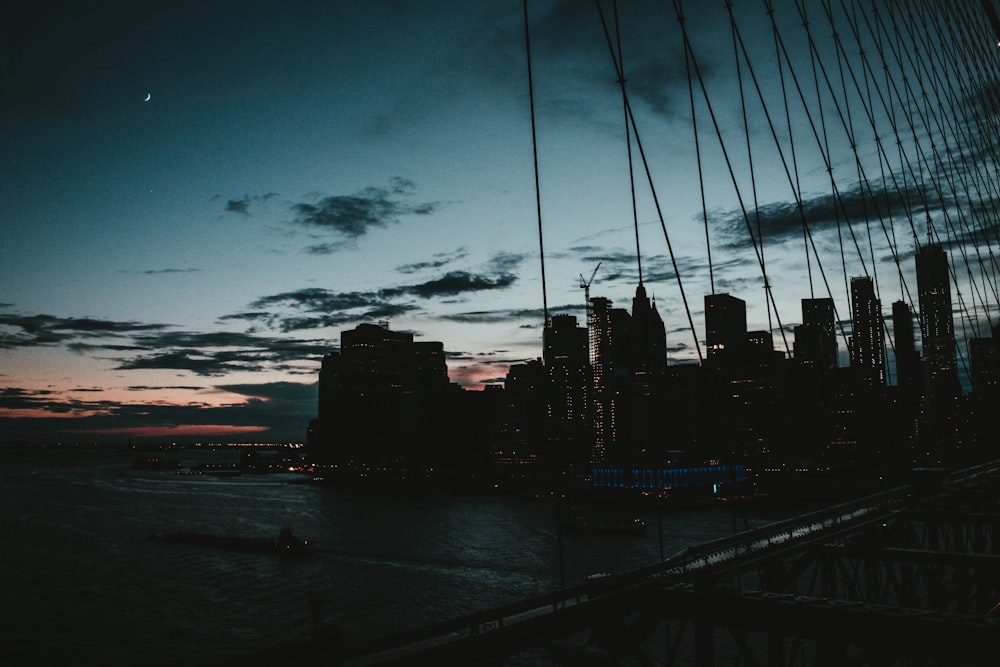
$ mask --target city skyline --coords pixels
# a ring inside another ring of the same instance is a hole
[[[899,174],[885,174],[876,135],[899,120],[853,96],[825,98],[826,141],[814,141],[820,119],[800,112],[769,128],[755,84],[778,119],[781,76],[814,83],[806,62],[766,66],[776,47],[763,5],[736,2],[733,24],[723,8],[690,3],[682,9],[696,62],[685,60],[680,22],[669,3],[550,2],[527,2],[537,131],[537,211],[523,5],[514,1],[479,7],[454,1],[417,9],[399,3],[242,5],[238,13],[186,4],[37,9],[5,27],[3,83],[8,95],[0,146],[8,175],[0,200],[8,226],[0,256],[0,437],[109,440],[178,438],[300,440],[316,407],[316,378],[323,355],[338,347],[340,332],[361,323],[385,321],[420,338],[443,342],[452,380],[469,389],[503,382],[507,366],[542,356],[543,307],[539,230],[544,244],[547,311],[585,317],[584,289],[624,307],[641,281],[666,322],[668,363],[696,363],[705,350],[703,295],[728,293],[747,302],[750,330],[772,330],[777,348],[802,318],[799,300],[826,297],[823,282],[830,284],[839,324],[851,321],[848,280],[890,264],[878,294],[886,320],[889,305],[903,298],[916,309],[915,242],[935,229],[955,257],[975,256],[972,233],[995,234],[995,226],[977,226],[997,198],[981,169],[998,144],[987,79],[954,103],[962,131],[931,115],[899,151]],[[981,38],[961,46],[966,65],[997,62],[986,16],[954,5],[950,29]],[[799,11],[821,27],[830,4],[782,2],[777,15],[788,51],[809,54]],[[621,93],[607,41],[614,34],[620,20],[621,59],[637,136],[626,142]],[[929,151],[938,126],[963,161],[939,168]],[[988,321],[991,296],[962,285],[975,321]],[[935,8],[907,10],[893,3],[904,34]],[[822,45],[830,78],[845,66],[832,42]],[[786,181],[789,138],[796,139],[795,192]],[[961,173],[957,188],[934,189],[934,174]],[[915,35],[914,57],[929,56],[934,34]],[[804,251],[800,213],[810,221],[812,257]],[[874,201],[890,209],[882,229],[869,209]],[[765,261],[774,311],[766,308],[761,274]],[[636,209],[631,203],[629,149],[636,179]],[[851,115],[852,140],[835,130]],[[745,38],[738,73],[732,53]],[[901,80],[879,82],[886,97]],[[687,78],[695,63],[705,79]],[[744,85],[746,107],[732,91]],[[958,211],[975,218],[967,230]],[[700,134],[691,132],[693,105]]]

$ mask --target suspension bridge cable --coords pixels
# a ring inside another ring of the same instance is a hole
[[[928,102],[932,106],[936,102],[937,111],[931,111],[937,131],[943,143],[947,164],[943,165],[951,192],[953,205],[957,208],[961,234],[956,232],[956,240],[963,248],[962,252],[966,265],[968,281],[973,291],[973,309],[976,309],[976,299],[984,312],[989,313],[989,308],[979,283],[973,274],[973,265],[964,249],[964,245],[971,244],[976,258],[975,264],[983,283],[983,291],[990,287],[995,295],[996,289],[992,284],[985,268],[977,231],[986,225],[973,203],[973,198],[966,172],[958,160],[966,154],[969,138],[961,135],[951,117],[960,113],[954,107],[953,96],[948,94],[950,86],[946,88],[933,54],[938,50],[929,42],[926,29],[923,33],[923,48],[916,51],[917,58],[923,69],[930,70],[930,83],[934,98]],[[928,10],[922,2],[918,7],[922,25],[928,25]],[[943,34],[940,17],[930,13],[930,19],[934,24],[937,34]],[[920,39],[921,33],[914,34],[911,29],[913,39]],[[972,327],[978,331],[978,317]],[[957,177],[961,192],[954,182]],[[928,53],[926,63],[921,56]],[[949,106],[946,110],[946,100]]]
[[[834,307],[834,316],[846,346],[849,341],[842,322],[836,312],[835,300],[824,270],[820,253],[816,247],[805,214],[795,153],[787,94],[787,90],[784,84],[783,63],[780,53],[780,46],[775,34],[776,60],[782,82],[782,98],[789,134],[794,176],[789,170],[788,160],[786,158],[757,75],[734,16],[730,13],[731,30],[735,36],[766,120],[781,163],[795,200],[806,245],[806,256],[810,271],[810,296],[813,297],[815,293],[812,287],[811,265],[809,253],[810,246],[828,296]],[[769,12],[774,10],[768,6]]]
[[[773,31],[780,47],[781,54],[788,66],[789,72],[814,138],[825,169],[829,175],[835,211],[838,216],[843,215],[848,222],[846,226],[851,237],[865,276],[869,275],[859,243],[852,227],[849,223],[849,217],[843,199],[833,174],[833,167],[829,150],[827,148],[826,132],[824,127],[822,134],[817,128],[804,93],[792,62],[793,62],[774,16],[770,0],[765,0],[765,4],[769,9],[768,13]],[[824,71],[821,64],[819,70]],[[822,113],[822,104],[819,109]],[[840,221],[838,217],[838,226]]]
[[[628,96],[625,90],[624,95],[625,104],[638,151],[645,170],[653,201],[668,248],[674,270],[694,341],[700,364],[703,360],[692,315],[688,303],[681,276],[662,212],[648,163]],[[615,52],[601,5],[599,0],[597,0],[596,4],[617,77],[622,77],[622,71]]]
[[[681,27],[682,37],[685,50],[690,56],[692,66],[716,134],[739,205],[761,272],[765,274],[760,248],[749,217],[746,207],[725,142],[700,69],[691,44],[683,16],[681,0],[673,0],[675,14]],[[772,302],[778,322],[778,328],[788,349],[786,334],[778,313],[777,305],[774,301],[773,292],[768,291],[768,296]]]
[[[733,5],[731,0],[726,0],[725,6],[730,17],[730,27],[742,117],[742,121],[747,154],[747,159],[757,235],[761,245],[761,263],[763,286],[767,293],[771,288],[766,268],[766,256],[764,252],[764,237],[761,226],[761,219],[750,133],[743,82],[741,61],[736,36],[736,23],[733,13]],[[769,300],[765,292],[765,307],[767,314],[769,332],[773,331],[772,313]]]
[[[952,77],[948,76],[952,109],[957,109],[962,117],[962,122],[956,124],[964,130],[968,142],[975,150],[965,158],[971,164],[978,194],[985,213],[987,199],[993,219],[1000,218],[998,203],[1000,192],[996,178],[992,178],[986,165],[1000,163],[996,148],[996,137],[998,133],[998,120],[989,108],[985,114],[977,113],[969,114],[969,106],[980,109],[986,104],[990,104],[992,109],[1000,100],[989,100],[990,93],[995,87],[996,80],[991,84],[984,82],[979,68],[968,64],[976,58],[966,41],[974,41],[965,35],[955,35],[954,21],[945,21],[949,37],[944,42],[939,57],[947,61],[944,71],[948,74],[954,72],[955,86],[951,86]],[[983,227],[984,237],[989,248],[993,245],[993,241],[1000,242],[995,225],[988,224]],[[987,190],[988,197],[979,189],[980,185]],[[988,230],[993,230],[992,242]],[[993,141],[987,138],[992,133]],[[964,47],[964,54],[958,50]],[[976,159],[985,157],[990,159]]]
[[[524,24],[525,43],[527,60],[527,72],[529,91],[529,101],[531,121],[531,132],[533,153],[534,175],[539,246],[544,320],[544,325],[548,326],[550,322],[547,300],[545,273],[544,246],[543,240],[541,204],[539,181],[538,154],[537,147],[535,113],[531,59],[529,23],[527,0],[523,0]]]
[[[922,68],[915,64],[910,56],[911,49],[902,50],[907,56],[910,69],[916,76],[924,103],[922,110],[908,77],[903,77],[903,87],[906,92],[908,103],[912,103],[916,109],[915,116],[926,136],[934,159],[934,166],[929,161],[918,136],[913,116],[907,118],[913,137],[913,143],[921,159],[923,170],[927,175],[936,193],[942,217],[945,223],[945,235],[946,243],[941,241],[940,231],[937,231],[938,243],[947,249],[953,261],[948,261],[948,270],[957,294],[961,297],[961,287],[954,259],[956,247],[965,267],[969,267],[969,261],[954,224],[944,190],[941,183],[942,178],[952,188],[952,200],[956,199],[953,183],[944,165],[937,146],[934,130],[929,120],[933,113],[928,104],[926,90],[923,84]],[[898,51],[891,49],[896,63],[900,70],[907,70]],[[960,311],[966,319],[970,317],[963,297],[959,301],[962,307]],[[928,230],[928,241],[932,242],[936,229],[930,224]],[[915,19],[910,6],[907,17],[912,24]],[[908,28],[911,38],[912,46],[912,28]]]
[[[873,286],[877,298],[881,299],[882,292],[878,276],[878,265],[875,253],[875,242],[872,230],[872,220],[869,211],[869,198],[889,247],[896,262],[897,273],[902,273],[898,263],[898,257],[887,230],[886,225],[862,162],[858,147],[858,135],[854,123],[845,67],[864,107],[864,99],[841,40],[839,31],[827,1],[823,0],[822,8],[831,28],[837,67],[837,76],[844,109],[839,115],[853,155],[858,186],[858,198],[861,204],[869,255],[872,267]],[[880,326],[891,351],[895,356],[895,347],[885,316],[880,312]],[[805,4],[797,1],[796,4],[803,19],[803,24],[811,42],[813,41],[811,24],[805,20]],[[887,384],[891,384],[891,370],[887,363],[884,369]],[[836,92],[830,84],[829,91],[832,97],[836,100]],[[829,82],[824,70],[824,80]]]
[[[629,126],[628,109],[626,103],[626,96],[625,85],[627,80],[624,75],[624,63],[622,53],[622,48],[617,8],[618,2],[614,0],[613,5],[616,38],[618,53],[618,61],[621,67],[621,71],[617,78],[621,91],[626,144],[633,220],[633,225],[635,238],[636,256],[639,284],[643,284],[643,280],[638,217],[636,199],[636,193],[633,164],[631,131]]]
[[[712,258],[710,234],[705,194],[704,177],[696,111],[694,99],[693,84],[691,75],[690,58],[685,50],[685,67],[694,141],[699,184],[700,199],[709,273],[710,287],[710,294],[715,295],[714,267]]]
[[[811,239],[801,197],[801,184],[795,143],[784,73],[783,61],[780,56],[780,49],[776,37],[772,36],[775,49],[775,60],[777,64],[780,87],[785,117],[789,148],[794,176],[794,181],[790,178],[792,190],[801,221],[808,280],[809,284],[810,298],[815,298],[810,250]],[[776,134],[772,131],[780,154],[782,153]],[[826,286],[829,294],[829,285]],[[782,159],[784,164],[784,155]]]
[[[942,22],[947,28],[949,37],[939,50],[931,49],[932,58],[936,52],[941,62],[946,85],[941,85],[945,89],[950,113],[942,112],[950,130],[960,145],[964,139],[965,150],[960,152],[961,162],[953,167],[962,181],[970,211],[979,226],[967,232],[975,248],[983,282],[991,288],[995,306],[1000,302],[1000,296],[995,275],[991,275],[989,268],[996,272],[997,264],[988,230],[996,228],[990,221],[1000,217],[997,202],[996,182],[988,180],[983,172],[984,161],[974,159],[978,156],[991,155],[995,163],[997,159],[994,143],[983,140],[985,132],[979,118],[980,114],[975,114],[970,118],[967,107],[973,96],[966,90],[961,75],[952,75],[952,70],[959,71],[958,62],[953,44],[956,37],[952,20],[935,13],[932,18],[939,29]],[[975,198],[969,191],[965,172],[970,172]],[[985,245],[988,262],[981,256]],[[961,123],[954,122],[952,116],[960,117]],[[989,321],[989,308],[984,304],[986,315]],[[992,217],[987,217],[987,209],[992,210]],[[966,105],[959,102],[963,99],[967,100]],[[988,192],[993,184],[993,193]],[[948,154],[954,161],[954,155]],[[972,132],[975,124],[976,132]]]

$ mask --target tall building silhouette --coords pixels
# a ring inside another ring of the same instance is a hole
[[[545,454],[547,459],[568,463],[589,461],[591,444],[590,366],[587,328],[578,326],[576,317],[568,314],[554,315],[543,331],[543,363],[547,379],[546,400],[547,426],[545,440]]]
[[[618,390],[616,378],[627,368],[628,340],[627,336],[629,314],[622,308],[612,308],[612,300],[602,297],[591,297],[591,303],[589,327],[590,339],[590,357],[592,368],[592,409],[594,437],[591,459],[592,463],[601,463],[605,461],[608,452],[614,449],[617,438],[617,418]]]
[[[852,315],[853,327],[850,354],[851,367],[857,371],[861,377],[871,384],[885,385],[886,379],[884,335],[880,300],[876,297],[871,277],[853,277],[851,281]]]
[[[660,397],[659,392],[666,372],[666,342],[665,327],[652,299],[648,298],[644,285],[639,283],[632,301],[632,312],[619,308],[612,308],[611,300],[601,297],[591,297],[590,322],[591,356],[593,387],[592,413],[593,417],[593,443],[591,461],[598,464],[607,461],[618,463],[635,462],[635,452],[648,450],[647,444],[657,430],[653,423],[663,412],[651,407]]]
[[[895,349],[897,385],[905,395],[918,396],[922,393],[922,379],[920,359],[915,342],[912,313],[907,303],[903,301],[897,301],[892,304],[892,315],[893,337]]]
[[[426,341],[415,342],[412,333],[391,331],[386,323],[377,324],[363,323],[354,329],[341,332],[340,360],[336,367],[339,384],[346,391],[362,393],[369,391],[412,391],[418,389],[440,390],[449,384],[446,362],[442,342]]]
[[[704,296],[705,311],[706,343],[708,360],[717,364],[738,360],[747,343],[747,322],[745,301],[731,295],[723,293]]]
[[[481,392],[466,392],[449,381],[443,343],[434,341],[414,341],[411,333],[391,331],[386,323],[376,324],[364,323],[351,330],[341,331],[341,350],[324,355],[319,378],[319,415],[310,425],[310,456],[316,462],[323,464],[397,470],[414,470],[421,466],[469,465],[464,446],[471,428],[486,415],[486,401]]]
[[[665,326],[655,306],[655,302],[648,297],[644,286],[640,281],[632,301],[631,324],[631,350],[630,369],[633,375],[644,374],[658,374],[663,372],[666,362],[666,343]]]
[[[993,326],[991,332],[993,337],[987,338],[973,338],[969,340],[969,353],[971,372],[971,387],[973,392],[981,395],[986,394],[994,396],[1000,391],[1000,353],[997,349],[997,342],[1000,338],[1000,326]]]
[[[947,401],[960,395],[960,385],[958,375],[955,339],[947,255],[943,247],[937,244],[928,244],[918,249],[916,255],[917,288],[919,296],[920,322],[926,379],[926,395],[928,404],[933,406],[940,401]]]
[[[800,365],[821,369],[833,369],[838,367],[838,350],[834,326],[835,317],[833,300],[829,298],[802,299],[802,324],[796,327],[794,333],[794,345],[795,359]]]

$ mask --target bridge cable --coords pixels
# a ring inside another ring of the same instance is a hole
[[[864,92],[844,48],[837,25],[828,1],[823,0],[822,7],[832,32],[837,62],[839,83],[844,102],[844,112],[836,102],[837,94],[820,60],[825,82],[839,116],[853,155],[857,177],[858,197],[862,207],[872,271],[874,291],[881,302],[881,288],[878,279],[874,237],[872,231],[872,218],[869,212],[869,203],[873,210],[893,258],[901,283],[905,282],[894,241],[894,235],[886,226],[886,219],[882,214],[870,180],[864,167],[858,148],[857,132],[854,124],[847,84],[848,73],[866,117],[872,118],[865,100],[865,94],[870,98],[870,87],[866,76]],[[895,355],[895,346],[886,319],[880,310],[880,327],[883,333],[882,346],[888,341],[889,348]],[[805,21],[805,6],[797,0],[796,4],[800,12],[810,43],[814,45],[810,24]],[[882,366],[887,382],[891,383],[890,368],[887,363]],[[873,126],[873,132],[877,135],[877,130]],[[880,158],[880,168],[884,168]]]
[[[939,194],[945,214],[947,238],[951,247],[957,248],[966,269],[973,298],[973,310],[976,297],[985,309],[986,303],[972,274],[972,265],[963,238],[970,238],[978,256],[978,246],[965,213],[962,199],[956,187],[952,172],[961,174],[955,163],[948,135],[938,114],[934,111],[921,74],[929,69],[931,73],[930,81],[934,94],[941,100],[936,88],[940,82],[933,62],[929,68],[923,59],[918,34],[927,35],[927,21],[924,15],[919,17],[922,30],[918,31],[912,26],[917,17],[913,14],[912,6],[906,26],[910,40],[916,47],[904,51],[911,67],[916,71],[925,109],[922,117],[935,161],[935,172],[942,175],[949,191]],[[950,196],[950,204],[956,208],[956,215],[961,233],[947,213],[946,196]],[[973,321],[972,314],[963,304],[962,312],[972,329],[978,330],[978,325]],[[957,291],[961,289],[957,267],[951,272]],[[943,143],[943,149],[948,158],[948,163],[942,158],[935,137]],[[964,190],[965,202],[972,202],[967,185]],[[928,119],[934,122],[934,127],[930,127]],[[913,53],[918,57],[914,63]]]
[[[933,114],[939,134],[944,144],[944,153],[947,159],[946,174],[955,174],[962,189],[959,193],[952,176],[948,178],[954,205],[958,208],[958,219],[962,229],[956,240],[963,247],[971,243],[982,284],[983,292],[989,288],[996,296],[996,287],[986,270],[977,230],[986,227],[986,221],[982,218],[974,201],[966,171],[958,162],[959,158],[966,158],[970,145],[975,145],[975,140],[967,135],[962,135],[953,122],[953,116],[965,115],[964,110],[956,108],[947,68],[942,66],[948,86],[943,82],[933,54],[942,50],[929,43],[925,35],[923,52],[929,54],[932,89],[939,112]],[[989,313],[989,306],[972,271],[973,264],[963,250],[969,282],[984,313]],[[943,35],[941,17],[933,13],[930,18],[934,23],[937,34]],[[977,181],[974,186],[981,202],[982,193]],[[928,15],[924,12],[921,17],[923,24],[927,25]],[[918,11],[928,11],[924,2]],[[974,326],[978,331],[978,318],[974,318]],[[954,139],[955,145],[954,151],[949,136]],[[969,209],[968,216],[965,212],[966,205]],[[946,100],[949,108],[945,108]]]
[[[543,237],[542,230],[542,220],[537,146],[535,114],[530,43],[529,24],[527,0],[523,0],[525,46],[526,48],[527,74],[529,90],[529,100],[531,123],[531,131],[533,154],[535,189],[541,275],[544,321],[544,326],[549,326],[550,320],[547,302]]]
[[[707,91],[704,80],[687,31],[680,0],[673,0],[675,14],[681,27],[683,42],[686,53],[690,56],[693,72],[697,80],[716,134],[739,205],[747,231],[763,276],[765,272],[759,244],[750,221],[749,215],[735,175],[733,164],[728,151],[716,116]],[[772,292],[768,291],[768,295],[774,308],[779,330],[785,342],[786,349],[788,348],[785,330],[781,323],[777,307]]]
[[[632,130],[646,174],[651,193],[671,259],[692,334],[700,364],[702,360],[701,350],[698,342],[697,333],[684,289],[681,275],[669,236],[648,163],[628,96],[627,91],[623,91],[624,100]],[[616,73],[619,78],[624,77],[618,61],[601,5],[600,0],[596,0],[597,8]]]
[[[955,35],[953,21],[944,18],[950,39],[943,40],[943,48],[929,51],[938,54],[943,66],[947,83],[948,98],[951,114],[942,112],[953,134],[957,134],[956,125],[965,130],[962,134],[968,148],[958,156],[964,161],[954,167],[962,180],[969,206],[980,227],[966,231],[976,251],[984,283],[991,288],[995,306],[1000,303],[1000,293],[996,277],[997,259],[993,252],[989,229],[996,235],[996,227],[990,221],[1000,217],[997,202],[1000,198],[995,179],[988,179],[983,172],[984,161],[972,162],[975,155],[990,155],[997,163],[996,142],[983,140],[988,131],[982,124],[979,113],[970,118],[967,107],[972,103],[981,105],[965,87],[959,66],[954,41],[962,38]],[[972,179],[979,205],[975,206],[965,178],[965,171],[971,171]],[[995,135],[997,125],[992,113],[987,116]],[[950,69],[957,72],[955,85],[949,75]],[[951,115],[961,116],[962,123],[952,122]],[[988,255],[988,262],[982,258],[983,244]],[[935,14],[934,19],[936,25],[940,26],[941,18]],[[984,302],[984,307],[988,321],[990,320],[989,309]],[[986,218],[987,207],[992,210],[992,218]],[[966,100],[967,104],[959,104],[960,99]],[[991,276],[987,263],[993,272]],[[954,91],[957,85],[959,94]]]
[[[741,63],[736,35],[736,23],[733,13],[733,5],[731,0],[726,0],[725,6],[730,17],[730,28],[741,108],[743,128],[747,154],[747,158],[757,234],[761,247],[760,253],[763,287],[766,292],[770,291],[771,287],[766,269],[766,259],[764,251],[764,237],[761,226],[761,219],[749,126],[743,80]],[[769,301],[765,293],[765,305],[768,321],[768,333],[773,332],[772,313]]]
[[[618,51],[618,61],[621,65],[621,70],[617,80],[621,90],[629,175],[633,222],[635,238],[636,256],[639,284],[642,285],[643,281],[642,265],[640,248],[639,227],[636,200],[636,194],[633,164],[631,131],[629,126],[628,111],[626,100],[625,84],[627,80],[624,75],[624,65],[618,15],[618,0],[613,0],[613,6],[617,47]]]

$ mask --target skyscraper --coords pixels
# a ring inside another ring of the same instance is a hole
[[[443,458],[445,446],[451,446],[440,429],[450,411],[450,402],[459,387],[450,383],[442,342],[414,342],[412,333],[391,331],[387,323],[364,323],[351,330],[342,330],[340,351],[327,354],[323,358],[319,381],[319,415],[312,426],[316,451],[311,453],[315,461],[327,464],[335,463],[414,460],[419,456],[431,461],[432,455],[429,449],[418,452],[410,444],[430,438]]]
[[[720,363],[725,361],[738,359],[747,341],[746,301],[727,294],[714,294],[704,296],[705,310],[706,342],[708,359]]]
[[[913,327],[913,318],[908,304],[903,301],[897,301],[892,304],[892,320],[896,360],[897,386],[907,394],[918,394],[922,388],[919,354],[916,349]]]
[[[929,244],[918,249],[916,256],[916,269],[920,311],[919,315],[925,364],[927,399],[929,404],[956,397],[960,394],[956,355],[956,344],[950,292],[947,254],[941,245]]]
[[[871,277],[853,277],[851,283],[853,332],[850,353],[851,367],[857,369],[862,378],[870,383],[882,385],[886,384],[885,359],[885,348],[880,300],[876,297]]]
[[[632,322],[631,331],[632,335],[630,369],[633,375],[640,374],[661,373],[665,370],[666,360],[666,340],[664,324],[653,302],[647,295],[642,282],[636,287],[636,293],[633,299],[631,316]]]
[[[795,329],[795,358],[800,364],[823,369],[833,369],[838,367],[838,350],[834,327],[834,306],[831,298],[813,298],[801,300],[802,314],[802,324]]]
[[[547,380],[546,395],[547,424],[544,449],[547,461],[582,463],[589,461],[592,442],[591,431],[591,407],[588,403],[590,394],[590,371],[587,328],[577,326],[577,318],[571,314],[554,315],[543,331],[543,361]]]
[[[644,287],[640,282],[633,297],[631,314],[625,309],[611,307],[612,301],[601,297],[591,298],[591,360],[593,371],[593,412],[594,440],[592,462],[634,462],[634,451],[642,450],[651,430],[649,423],[649,406],[663,381],[666,370],[666,344],[665,327],[653,301],[647,295]]]
[[[627,348],[628,313],[622,309],[612,308],[612,301],[603,297],[593,297],[590,301],[590,356],[592,367],[594,444],[590,461],[596,463],[604,462],[608,450],[613,449],[616,439],[616,368],[624,368]]]

